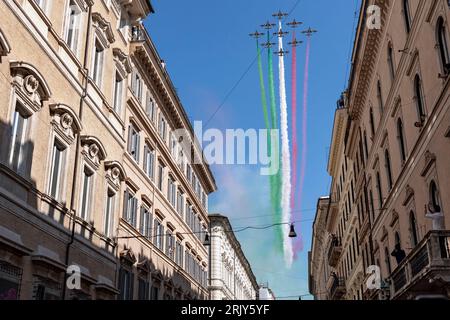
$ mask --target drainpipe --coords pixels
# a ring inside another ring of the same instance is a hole
[[[75,153],[74,176],[72,181],[72,185],[70,205],[70,212],[72,212],[72,219],[71,234],[70,239],[66,246],[65,261],[66,267],[69,263],[70,248],[74,242],[75,234],[76,219],[75,198],[75,190],[77,183],[79,160],[79,153],[81,142],[80,133],[78,133]],[[87,95],[88,79],[88,75],[87,62],[91,30],[92,26],[92,10],[93,2],[88,2],[88,22],[87,31],[83,61],[83,69],[86,74],[84,78],[84,85],[82,93],[79,104],[79,116],[81,122],[82,120],[84,101]],[[65,300],[66,296],[66,283],[68,276],[66,271],[64,274],[64,281],[62,289],[62,299]]]

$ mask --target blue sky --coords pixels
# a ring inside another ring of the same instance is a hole
[[[191,121],[200,120],[207,122],[256,57],[255,42],[247,35],[271,17],[272,13],[280,10],[289,12],[298,0],[233,0],[221,1],[201,0],[191,1],[169,0],[152,0],[156,13],[148,18],[145,24],[161,56],[167,62],[167,68]],[[336,101],[345,87],[350,45],[352,40],[355,6],[355,0],[300,0],[290,17],[304,22],[304,27],[311,26],[319,31],[312,40],[309,84],[308,145],[307,165],[304,191],[301,208],[303,221],[295,227],[304,240],[304,249],[290,270],[286,269],[282,254],[275,246],[274,230],[251,230],[236,234],[259,282],[268,282],[278,298],[308,294],[307,254],[310,247],[312,222],[318,197],[328,194],[330,181],[326,168]],[[257,226],[271,224],[268,178],[259,175],[259,166],[241,165],[213,165],[218,191],[210,196],[210,212],[218,212],[228,216],[234,228],[245,226]],[[265,128],[261,105],[257,67],[255,63],[207,126],[215,128]],[[298,109],[302,98],[303,70],[305,55],[305,45],[298,48]],[[300,142],[301,120],[299,113],[297,133]],[[285,60],[290,70],[290,56]]]

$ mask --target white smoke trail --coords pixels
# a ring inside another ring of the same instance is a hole
[[[282,154],[282,194],[281,198],[282,220],[284,222],[290,222],[291,220],[290,204],[291,188],[291,163],[289,146],[288,125],[287,102],[286,94],[285,75],[284,57],[282,53],[283,49],[283,39],[280,31],[279,42],[279,49],[280,53],[279,62],[279,83],[280,105],[280,126],[281,132]],[[284,225],[283,230],[284,252],[285,261],[288,268],[292,267],[293,257],[293,252],[292,243],[289,237],[289,227]],[[281,20],[279,23],[279,31],[282,30]]]

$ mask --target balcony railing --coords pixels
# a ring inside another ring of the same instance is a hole
[[[431,271],[440,275],[445,275],[450,276],[450,231],[430,231],[425,237],[402,262],[391,275],[391,287],[393,299],[400,298],[405,292],[414,291],[414,287],[420,288],[422,279],[427,284]]]
[[[338,236],[332,235],[328,251],[328,261],[330,266],[334,267],[336,266],[341,254],[342,250],[341,240]]]
[[[130,35],[132,43],[133,42],[145,42],[145,35],[143,30],[138,26],[132,26],[131,29],[131,35]]]
[[[331,276],[329,280],[328,290],[329,294],[329,299],[334,300],[339,300],[346,292],[345,282],[343,278],[335,276]]]

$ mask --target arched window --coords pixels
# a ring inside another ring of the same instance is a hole
[[[415,98],[416,102],[417,110],[419,118],[419,122],[422,123],[425,121],[425,112],[423,96],[422,91],[422,82],[419,75],[415,75],[414,86]]]
[[[444,20],[441,16],[438,20],[436,28],[436,33],[439,50],[440,58],[444,71],[449,71],[450,66],[450,62],[448,48],[446,29],[445,25]]]
[[[395,236],[395,245],[401,246],[401,241],[400,236],[398,232],[395,232],[394,238]]]
[[[395,77],[395,70],[394,61],[393,48],[391,43],[389,43],[388,46],[387,60],[390,74],[391,78],[391,81],[393,81]]]
[[[435,181],[433,179],[430,184],[430,204],[432,204],[436,212],[441,211],[440,205],[440,201],[439,192]]]
[[[370,124],[372,138],[375,134],[375,130],[374,117],[373,108],[370,108],[369,114],[370,120]]]
[[[385,153],[385,161],[386,173],[388,181],[388,185],[389,189],[391,189],[393,184],[392,173],[390,156],[389,152],[386,148]]]
[[[383,113],[383,107],[384,109],[383,102],[382,89],[380,80],[378,80],[377,83],[377,96],[380,113],[381,116]]]
[[[409,216],[410,232],[411,244],[413,248],[418,245],[418,237],[417,224],[414,212],[412,211],[411,211]]]
[[[408,0],[403,0],[403,12],[405,23],[406,31],[408,34],[411,30],[411,22],[412,22],[411,18],[409,2]]]
[[[397,134],[399,145],[401,159],[403,162],[406,161],[406,147],[404,133],[403,123],[401,119],[399,118],[397,121]]]
[[[388,277],[392,272],[390,261],[390,258],[389,251],[387,247],[384,248],[385,262],[386,268],[388,272]]]
[[[382,208],[383,204],[383,195],[382,191],[381,180],[379,172],[377,170],[376,175],[376,186],[378,194],[378,198],[380,210]]]

